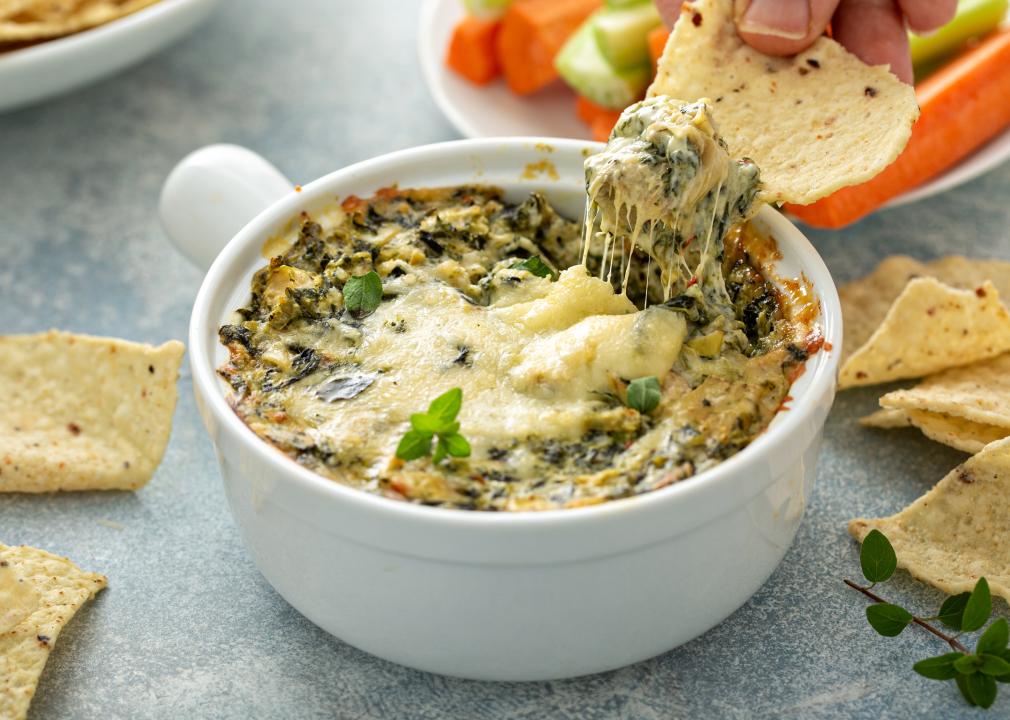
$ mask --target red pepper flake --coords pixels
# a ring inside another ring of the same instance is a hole
[[[76,436],[80,434],[81,430],[80,426],[72,422],[67,425],[67,429],[72,435]]]
[[[806,345],[806,351],[808,355],[816,354],[824,345],[825,342],[819,328],[815,328],[805,339]]]
[[[986,292],[984,288],[983,287],[979,287],[975,289],[975,293],[978,297],[982,298],[986,297]]]
[[[792,370],[787,378],[790,384],[795,382],[805,373],[806,369],[806,364],[800,364]]]
[[[697,284],[698,280],[697,276],[692,276],[692,277],[688,282],[685,288],[689,288],[696,284]]]

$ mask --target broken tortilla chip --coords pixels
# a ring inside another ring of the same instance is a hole
[[[949,369],[926,378],[913,388],[895,391],[884,395],[880,401],[881,407],[908,410],[921,410],[963,418],[974,423],[1005,428],[1010,432],[1010,353],[1005,353],[994,358],[963,366]]]
[[[761,169],[763,201],[809,204],[843,187],[864,182],[878,174],[897,157],[909,139],[918,110],[913,88],[899,81],[885,66],[870,67],[833,40],[821,36],[805,51],[788,58],[767,56],[746,45],[736,33],[732,0],[697,0],[682,4],[681,17],[668,40],[648,95],[666,95],[688,101],[711,97],[714,117],[733,157],[749,157]]]
[[[102,25],[130,14],[153,4],[159,0],[35,0],[29,3],[19,0],[10,8],[0,7],[0,43],[9,43],[44,40],[71,34]]]
[[[64,490],[135,489],[145,485],[158,465],[168,442],[177,395],[176,383],[184,346],[173,340],[158,347],[121,340],[50,331],[40,335],[0,336],[0,395],[6,399],[0,410],[0,491],[41,492]]]
[[[839,388],[877,384],[900,379],[920,377],[952,367],[971,363],[996,356],[1010,349],[1010,314],[1000,301],[998,292],[992,283],[987,282],[972,290],[960,290],[944,285],[932,277],[912,279],[890,308],[882,323],[866,343],[851,355],[842,366],[839,377]]]
[[[81,606],[108,584],[103,575],[83,571],[67,559],[28,546],[10,547],[0,544],[0,719],[19,720],[25,718],[40,676],[60,632]]]
[[[919,410],[906,410],[909,422],[927,437],[933,440],[965,452],[974,454],[980,451],[987,445],[1010,435],[1010,429],[976,423],[959,417]]]
[[[861,426],[882,429],[890,429],[911,427],[912,424],[906,412],[902,410],[888,409],[880,409],[869,415],[859,418],[858,422]]]
[[[986,577],[992,593],[1010,601],[1010,437],[991,444],[944,477],[934,488],[896,515],[880,519],[855,519],[849,523],[849,532],[860,542],[874,528],[887,536],[897,555],[898,567],[906,569],[912,576],[951,594],[970,591],[980,577]]]
[[[859,419],[859,424],[865,427],[888,429],[912,427],[920,430],[926,437],[964,452],[974,454],[990,443],[1010,435],[1010,428],[1005,428],[973,422],[960,417],[920,410],[910,410],[885,408]]]
[[[883,321],[895,299],[901,294],[910,279],[917,277],[933,277],[945,284],[959,289],[973,289],[988,280],[995,285],[1001,297],[1010,299],[1010,262],[995,260],[970,260],[961,256],[947,256],[924,264],[907,256],[898,255],[885,258],[870,275],[838,287],[842,307],[844,334],[843,351],[840,360],[843,365],[851,354],[866,343]]]

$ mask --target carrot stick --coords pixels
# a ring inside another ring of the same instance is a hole
[[[607,142],[617,120],[602,115],[595,118],[590,124],[590,129],[593,140],[600,142]]]
[[[553,63],[554,58],[569,37],[600,4],[601,0],[515,0],[504,15],[496,43],[498,59],[508,85],[513,92],[523,95],[535,92],[550,83],[558,76]]]
[[[455,27],[450,41],[446,58],[446,65],[473,83],[483,85],[494,79],[500,73],[500,69],[495,48],[495,40],[500,27],[500,21],[484,19],[473,16],[466,16]]]
[[[868,182],[840,190],[808,206],[787,206],[789,211],[814,227],[838,228],[855,221],[877,209],[892,198],[919,185],[951,167],[1010,125],[1010,29],[994,33],[928,78],[915,89],[921,111],[908,144],[895,162]]]
[[[659,25],[650,31],[647,37],[650,58],[652,63],[653,75],[655,75],[659,58],[662,56],[670,32],[665,25]]]
[[[621,114],[621,110],[616,110],[599,105],[581,95],[577,95],[576,102],[576,113],[579,118],[588,125],[592,126],[598,119],[602,118],[609,122],[608,133],[613,126]]]

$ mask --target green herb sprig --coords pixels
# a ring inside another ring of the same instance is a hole
[[[661,398],[661,391],[658,379],[653,375],[632,380],[627,389],[627,405],[643,414],[648,414],[659,405]]]
[[[997,683],[1010,683],[1010,625],[1005,618],[998,618],[978,637],[973,654],[959,639],[964,633],[981,630],[992,613],[991,595],[986,579],[981,576],[971,592],[964,592],[945,599],[936,615],[928,617],[919,617],[900,606],[889,603],[870,589],[878,583],[888,580],[897,568],[896,553],[885,535],[874,528],[864,539],[860,554],[860,563],[864,577],[871,583],[865,587],[845,578],[844,583],[875,601],[866,610],[867,619],[872,628],[881,635],[889,637],[898,636],[909,624],[916,624],[947,643],[953,651],[914,663],[913,670],[924,677],[936,680],[954,680],[962,695],[970,705],[988,708],[994,703],[998,691]],[[934,620],[954,630],[954,634],[946,633],[934,625]]]
[[[539,277],[550,278],[557,281],[558,273],[552,269],[537,256],[533,255],[520,262],[514,263],[509,269],[521,269],[526,270]]]
[[[471,448],[467,440],[459,433],[460,425],[456,418],[461,408],[462,398],[462,389],[457,387],[450,390],[436,398],[425,413],[415,413],[410,416],[411,429],[404,434],[396,449],[396,457],[407,461],[430,455],[433,439],[437,439],[433,462],[438,464],[448,455],[455,457],[468,457],[471,453]]]
[[[364,275],[350,277],[346,282],[343,288],[344,303],[347,310],[351,315],[358,319],[365,317],[375,311],[381,303],[383,291],[381,279],[373,269]]]

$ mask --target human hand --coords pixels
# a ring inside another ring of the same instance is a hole
[[[934,30],[952,19],[956,10],[957,0],[749,0],[737,0],[737,29],[742,39],[757,50],[772,55],[792,55],[808,47],[822,34],[830,21],[833,37],[851,52],[870,65],[888,64],[892,72],[904,82],[912,83],[913,77],[906,27],[918,33]],[[680,13],[681,0],[656,0],[656,4],[667,23],[672,27]]]

